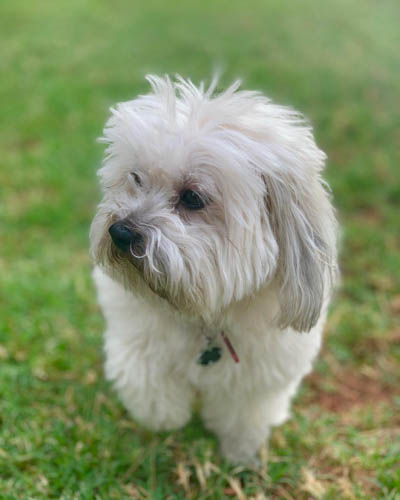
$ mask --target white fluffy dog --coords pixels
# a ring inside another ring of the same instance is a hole
[[[275,104],[258,92],[240,91],[238,81],[222,93],[215,93],[215,81],[207,90],[179,77],[174,81],[149,75],[152,93],[117,105],[103,132],[108,152],[99,173],[104,194],[91,228],[91,249],[96,266],[94,274],[107,327],[105,335],[106,376],[112,380],[125,406],[140,423],[153,430],[181,428],[190,419],[195,396],[199,396],[204,424],[219,437],[223,455],[235,463],[250,463],[274,426],[282,423],[288,416],[291,399],[318,352],[326,311],[336,273],[336,225],[334,212],[320,175],[326,156],[315,144],[310,126],[295,111]]]

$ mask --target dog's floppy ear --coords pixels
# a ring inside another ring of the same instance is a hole
[[[266,187],[266,206],[271,226],[278,244],[279,252],[277,274],[280,308],[279,326],[285,328],[290,326],[299,331],[308,331],[316,324],[336,270],[336,224],[332,206],[318,174],[310,175],[298,175],[287,170],[278,176],[263,176]]]

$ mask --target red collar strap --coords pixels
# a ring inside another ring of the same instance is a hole
[[[239,359],[237,354],[234,348],[229,339],[224,332],[224,331],[221,330],[221,335],[224,342],[229,352],[235,363],[239,363]]]

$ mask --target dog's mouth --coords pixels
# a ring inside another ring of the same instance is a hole
[[[134,249],[131,245],[121,243],[117,245],[114,241],[111,241],[110,246],[110,261],[118,265],[123,262],[127,262],[138,271],[142,279],[154,294],[166,300],[173,305],[170,297],[164,284],[167,280],[165,271],[159,262],[157,262],[155,272],[150,272],[149,268],[148,257],[144,245],[136,244]],[[154,278],[155,275],[157,279]]]
[[[126,288],[135,292],[143,286],[147,287],[150,291],[160,298],[164,300],[174,309],[192,315],[201,313],[202,302],[193,300],[188,294],[188,290],[177,286],[172,289],[171,279],[166,268],[168,260],[163,261],[162,256],[152,254],[149,258],[148,249],[137,247],[132,252],[130,247],[123,247],[115,245],[109,235],[105,235],[103,251],[98,257],[97,262],[101,265],[116,278],[123,283]]]
[[[110,247],[110,261],[117,264],[121,264],[123,262],[127,262],[139,271],[143,276],[145,273],[145,262],[146,256],[145,252],[135,249],[135,253],[129,245],[125,247],[118,246],[113,242],[111,242]]]
[[[174,294],[171,291],[171,285],[167,269],[167,260],[163,260],[162,255],[153,252],[149,254],[149,249],[147,248],[145,235],[136,236],[132,237],[128,232],[129,229],[132,233],[132,227],[112,229],[115,224],[109,227],[108,234],[104,236],[108,241],[108,246],[107,259],[109,264],[119,267],[127,286],[136,287],[137,279],[139,279],[156,295],[162,299],[166,300],[173,308],[180,310],[192,310],[194,305],[187,301],[186,293],[176,290]],[[133,274],[128,268],[132,268],[136,271]]]

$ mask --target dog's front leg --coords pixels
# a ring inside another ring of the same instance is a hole
[[[238,391],[228,394],[222,394],[217,391],[204,395],[202,414],[206,427],[217,434],[220,441],[221,451],[225,458],[234,463],[246,465],[257,464],[256,454],[268,438],[271,426],[280,424],[288,418],[290,400],[295,388],[291,386],[279,392],[264,394],[257,393],[253,394],[242,394]]]
[[[186,424],[191,416],[193,396],[193,389],[185,379],[174,372],[173,367],[161,356],[152,356],[135,347],[127,341],[123,342],[119,339],[109,337],[106,343],[106,377],[113,382],[123,403],[136,420],[151,430],[170,430],[179,428]]]

